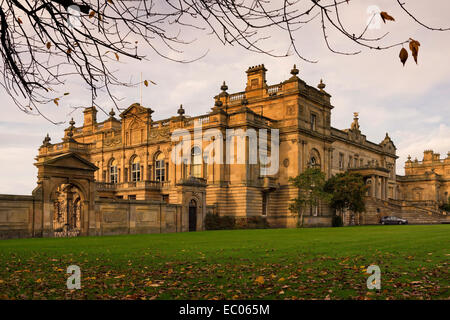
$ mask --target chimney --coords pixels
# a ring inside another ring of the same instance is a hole
[[[261,65],[260,65],[249,67],[247,71],[246,70],[247,76],[247,82],[246,91],[263,88],[267,86],[266,81],[266,73],[267,69],[263,66],[265,65],[263,64]]]
[[[94,107],[85,108],[84,112],[83,110],[84,116],[84,127],[89,127],[94,125],[97,123],[96,114],[97,116],[97,111],[95,107],[93,106]]]

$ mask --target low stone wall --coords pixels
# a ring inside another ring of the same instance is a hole
[[[101,222],[98,232],[102,235],[130,234],[139,233],[163,233],[188,231],[188,213],[183,211],[181,206],[155,202],[153,201],[127,200],[98,200],[96,203],[96,214]]]
[[[21,238],[32,237],[34,232],[33,223],[35,201],[33,196],[19,195],[0,195],[0,239],[11,238]]]
[[[81,234],[94,235],[110,235],[144,233],[160,233],[189,231],[189,211],[182,206],[153,201],[135,200],[121,200],[99,199],[95,201],[95,226]],[[0,195],[0,239],[17,238],[40,237],[44,235],[59,236],[53,232],[43,232],[43,216],[42,212],[43,202],[33,196],[17,195]],[[197,218],[197,230],[204,230],[203,216],[199,214]],[[53,215],[52,211],[48,214]]]

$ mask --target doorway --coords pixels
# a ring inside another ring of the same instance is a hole
[[[196,231],[197,219],[197,204],[195,200],[193,199],[192,199],[189,204],[189,231]]]

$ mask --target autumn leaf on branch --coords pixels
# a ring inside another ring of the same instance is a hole
[[[380,12],[380,15],[384,23],[386,23],[386,20],[391,21],[395,21],[395,19],[386,12]]]
[[[414,60],[416,63],[417,64],[418,53],[420,44],[419,42],[415,40],[410,38],[409,46],[413,56]]]
[[[408,58],[408,53],[406,49],[404,48],[402,48],[399,55],[401,61],[403,65],[404,66]]]

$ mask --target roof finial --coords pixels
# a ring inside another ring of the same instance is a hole
[[[47,134],[43,141],[43,145],[49,145],[51,140],[51,137],[50,139],[48,132]]]
[[[320,82],[317,87],[322,91],[324,91],[324,89],[326,86],[323,82],[322,78],[321,80],[320,78]]]
[[[180,117],[184,115],[185,113],[185,109],[184,111],[183,107],[181,103],[180,106],[177,112]]]
[[[296,77],[299,72],[300,71],[296,68],[296,64],[294,64],[293,68],[292,68],[290,73],[291,73],[293,77]]]
[[[113,111],[113,107],[109,113],[110,117],[110,118],[114,118],[115,114],[114,109]]]
[[[351,128],[349,129],[359,131],[360,128],[359,123],[359,117],[358,119],[359,114],[358,112],[354,112],[353,114],[354,116],[353,120],[354,120],[351,125]]]
[[[226,84],[224,80],[223,83],[221,87],[221,89],[224,93],[225,92],[228,90],[228,86]]]
[[[73,130],[75,127],[74,128],[75,120],[74,122],[73,117],[69,123],[70,124],[69,129],[69,133],[68,131],[67,136],[70,138],[68,139],[72,139],[73,135]]]

